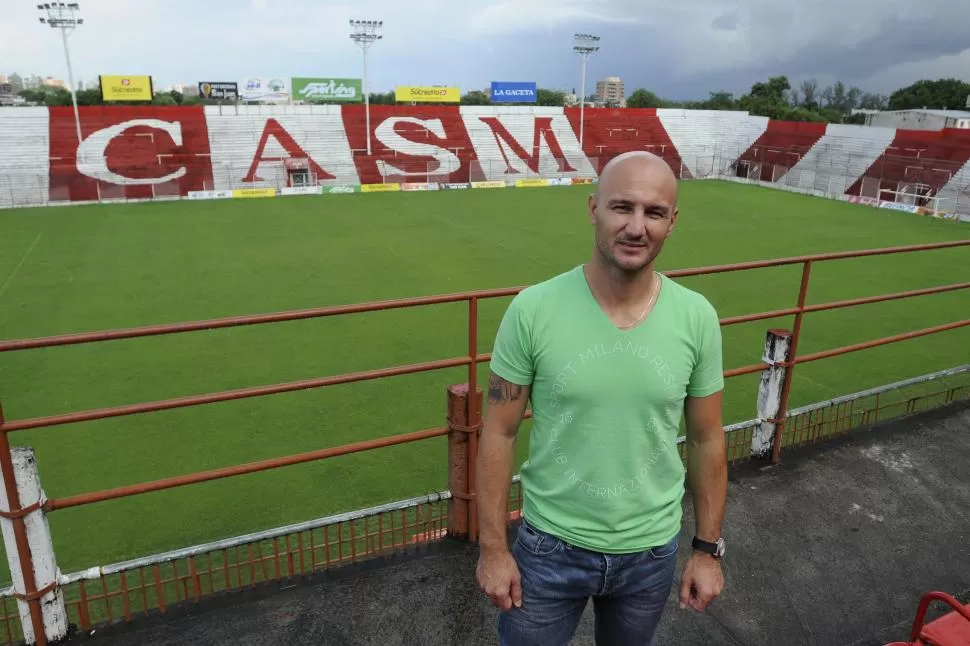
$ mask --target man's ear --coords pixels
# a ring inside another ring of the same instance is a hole
[[[596,221],[596,215],[597,201],[598,197],[595,192],[590,194],[588,198],[588,216],[591,224],[595,225]]]
[[[668,230],[665,237],[669,237],[672,233],[674,231],[679,213],[679,208],[675,207],[672,213]]]

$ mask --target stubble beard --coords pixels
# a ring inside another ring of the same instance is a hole
[[[607,266],[613,269],[620,275],[626,278],[631,278],[641,273],[652,264],[661,251],[660,247],[649,246],[647,250],[648,254],[644,261],[635,265],[624,264],[616,255],[611,244],[604,245],[599,243],[597,246],[601,256],[606,262]]]

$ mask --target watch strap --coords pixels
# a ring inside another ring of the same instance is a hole
[[[720,558],[720,546],[718,542],[708,542],[701,539],[694,535],[692,542],[692,547],[697,550],[715,557],[716,558]]]

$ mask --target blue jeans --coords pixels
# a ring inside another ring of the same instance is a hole
[[[594,603],[596,643],[601,646],[648,646],[652,643],[674,579],[678,548],[678,538],[649,550],[632,554],[604,554],[573,546],[554,536],[536,529],[523,520],[519,527],[512,552],[521,574],[522,606],[499,614],[498,633],[502,646],[564,646],[570,642],[590,596]]]

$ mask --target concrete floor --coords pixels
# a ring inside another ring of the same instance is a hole
[[[970,592],[970,404],[964,402],[848,435],[828,443],[786,452],[779,467],[745,465],[731,471],[725,534],[729,546],[724,566],[727,585],[721,598],[704,615],[677,609],[675,582],[657,644],[875,645],[906,638],[921,593],[936,589],[960,595],[965,603]],[[189,611],[98,630],[94,635],[75,635],[68,642],[111,646],[212,645],[460,645],[495,644],[495,611],[474,585],[475,547],[448,541],[413,553],[321,574],[298,582],[207,601]],[[593,644],[591,603],[572,644]],[[679,572],[687,553],[693,517],[687,497]]]

